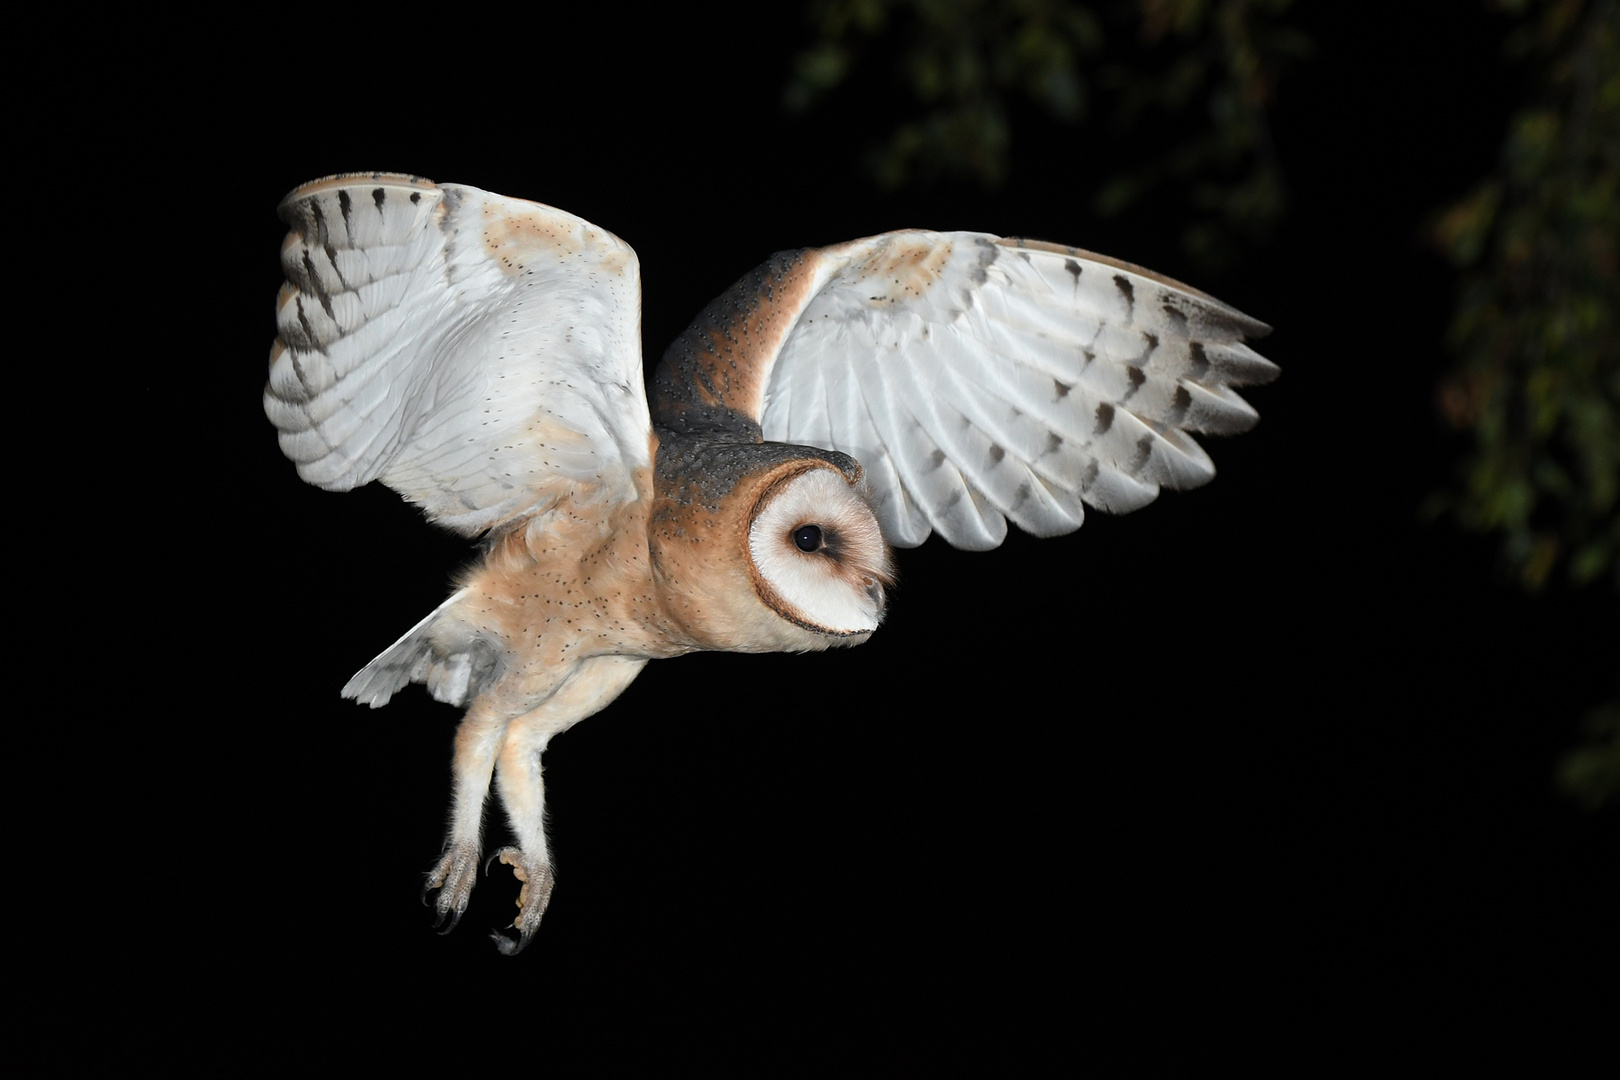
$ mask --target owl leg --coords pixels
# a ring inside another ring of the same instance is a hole
[[[466,910],[476,880],[480,855],[483,809],[489,790],[492,773],[507,723],[477,701],[459,725],[455,741],[453,793],[450,828],[443,857],[428,875],[423,890],[423,903],[434,889],[439,891],[434,903],[438,916],[435,927],[448,923],[440,932],[446,934],[453,930]]]
[[[503,954],[514,955],[524,949],[536,931],[552,896],[554,877],[545,830],[545,813],[541,758],[550,738],[608,705],[634,678],[647,661],[621,657],[597,657],[583,662],[555,694],[540,707],[514,721],[506,729],[496,762],[495,783],[518,844],[500,849],[493,857],[509,867],[523,884],[518,900],[519,913],[511,927],[519,931],[516,941],[498,932],[491,936]]]
[[[544,794],[541,757],[552,732],[541,709],[516,721],[509,727],[497,762],[496,785],[518,844],[501,848],[493,857],[510,867],[522,886],[518,899],[519,914],[512,925],[519,933],[516,941],[498,932],[491,934],[497,946],[505,955],[515,955],[527,945],[548,906],[554,880],[544,822]]]

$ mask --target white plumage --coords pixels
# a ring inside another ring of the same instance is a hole
[[[615,236],[558,210],[470,189],[389,176],[368,187],[337,176],[299,189],[282,206],[293,230],[281,256],[288,283],[282,294],[265,407],[302,479],[321,487],[344,491],[379,478],[446,526],[471,536],[544,508],[572,483],[600,487],[617,499],[631,494],[629,473],[650,463],[650,427],[641,380],[638,265],[633,251]]]
[[[1215,468],[1191,434],[1245,431],[1258,417],[1231,387],[1271,379],[1277,369],[1242,343],[1268,329],[1208,296],[1131,265],[1066,247],[968,233],[894,232],[828,248],[775,255],[707,307],[663,356],[650,406],[642,384],[637,256],[614,235],[552,207],[391,173],[330,177],[294,190],[280,208],[290,227],[265,409],[304,480],[341,491],[379,478],[446,527],[485,538],[485,554],[448,600],[348,682],[342,693],[377,708],[411,681],[468,710],[457,738],[453,818],[444,856],[428,877],[443,922],[465,912],[480,859],[483,805],[494,782],[517,842],[497,853],[524,882],[515,941],[496,934],[503,951],[518,951],[536,930],[552,889],[539,758],[551,736],[609,704],[648,660],[698,650],[812,650],[864,641],[881,620],[891,573],[888,545],[917,546],[935,531],[955,546],[985,550],[1003,542],[1008,521],[1042,537],[1078,529],[1087,505],[1119,513],[1212,478]]]
[[[1071,249],[974,233],[894,232],[816,252],[827,280],[809,303],[769,372],[761,425],[766,440],[812,442],[850,452],[867,468],[886,535],[896,546],[917,546],[935,529],[953,546],[986,550],[1003,542],[1007,518],[1037,536],[1059,535],[1080,527],[1084,503],[1119,513],[1151,502],[1161,486],[1192,488],[1214,477],[1214,464],[1186,432],[1235,433],[1252,426],[1258,415],[1226,386],[1274,378],[1276,368],[1241,345],[1242,336],[1262,336],[1268,328],[1208,297],[1137,267]]]

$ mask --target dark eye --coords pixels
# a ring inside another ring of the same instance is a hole
[[[802,551],[808,553],[817,551],[822,547],[823,537],[821,528],[816,525],[806,525],[796,529],[792,535],[795,545]]]

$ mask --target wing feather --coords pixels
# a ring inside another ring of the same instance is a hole
[[[1037,535],[1056,535],[1080,527],[1086,505],[1122,513],[1150,503],[1162,487],[1188,488],[1209,482],[1215,466],[1190,433],[1236,433],[1253,425],[1258,415],[1231,388],[1274,378],[1277,369],[1242,343],[1268,328],[1201,293],[1125,263],[1073,249],[966,233],[911,232],[888,234],[812,253],[825,280],[766,367],[761,426],[772,439],[812,442],[850,453],[867,466],[885,530],[896,545],[914,545],[936,530],[952,545],[977,549],[1000,544],[1008,520]],[[829,433],[796,423],[797,410],[777,416],[776,403],[814,381],[826,383],[829,398],[852,386],[865,401],[873,430],[854,440],[835,424]],[[872,436],[883,446],[889,468],[872,468]],[[902,522],[895,509],[910,504],[917,510]]]
[[[613,235],[551,207],[397,174],[363,174],[327,178],[298,188],[281,205],[291,230],[281,252],[286,282],[280,295],[264,408],[305,481],[341,491],[379,479],[450,527],[471,535],[544,510],[562,500],[635,499],[636,472],[650,466],[650,422],[642,384],[639,335],[639,269],[633,251]]]
[[[1210,481],[1215,467],[1192,433],[1230,434],[1249,429],[1258,415],[1232,388],[1271,380],[1278,370],[1244,343],[1269,329],[1205,294],[1127,263],[1067,247],[968,233],[902,231],[831,247],[776,255],[711,304],[666,354],[658,372],[654,412],[662,426],[836,449],[861,461],[884,534],[896,546],[915,546],[936,531],[956,547],[983,549],[1003,542],[1007,519],[1040,536],[1078,529],[1086,506],[1127,513],[1153,500],[1162,487],[1190,488]]]
[[[958,413],[965,433],[974,434],[977,454],[986,464],[974,474],[996,508],[1025,530],[1040,536],[1056,535],[1078,528],[1084,516],[1078,500],[1055,499],[1047,482],[1078,488],[1083,471],[1064,450],[1072,444],[999,396],[969,382],[948,362],[932,369],[933,390]],[[926,380],[920,374],[914,381],[914,393],[925,393]]]

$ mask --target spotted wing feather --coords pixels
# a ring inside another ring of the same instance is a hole
[[[1079,528],[1087,505],[1113,512],[1134,510],[1155,498],[1161,487],[1189,488],[1209,481],[1215,469],[1192,433],[1236,433],[1254,425],[1258,414],[1230,388],[1272,379],[1277,369],[1243,344],[1269,329],[1207,295],[1131,265],[1071,248],[976,234],[903,231],[827,248],[776,256],[713,304],[667,355],[660,370],[659,416],[675,416],[695,385],[708,388],[703,417],[735,415],[756,423],[763,439],[833,448],[862,462],[887,538],[898,546],[916,546],[936,530],[954,546],[984,550],[1001,544],[1009,520],[1035,535],[1056,535]]]
[[[332,177],[299,187],[284,200],[280,212],[291,228],[281,254],[285,275],[264,405],[301,477],[322,488],[346,490],[378,478],[445,525],[471,535],[545,510],[562,499],[632,498],[634,470],[649,465],[649,422],[641,379],[638,264],[632,249],[611,234],[552,207],[391,173]]]

